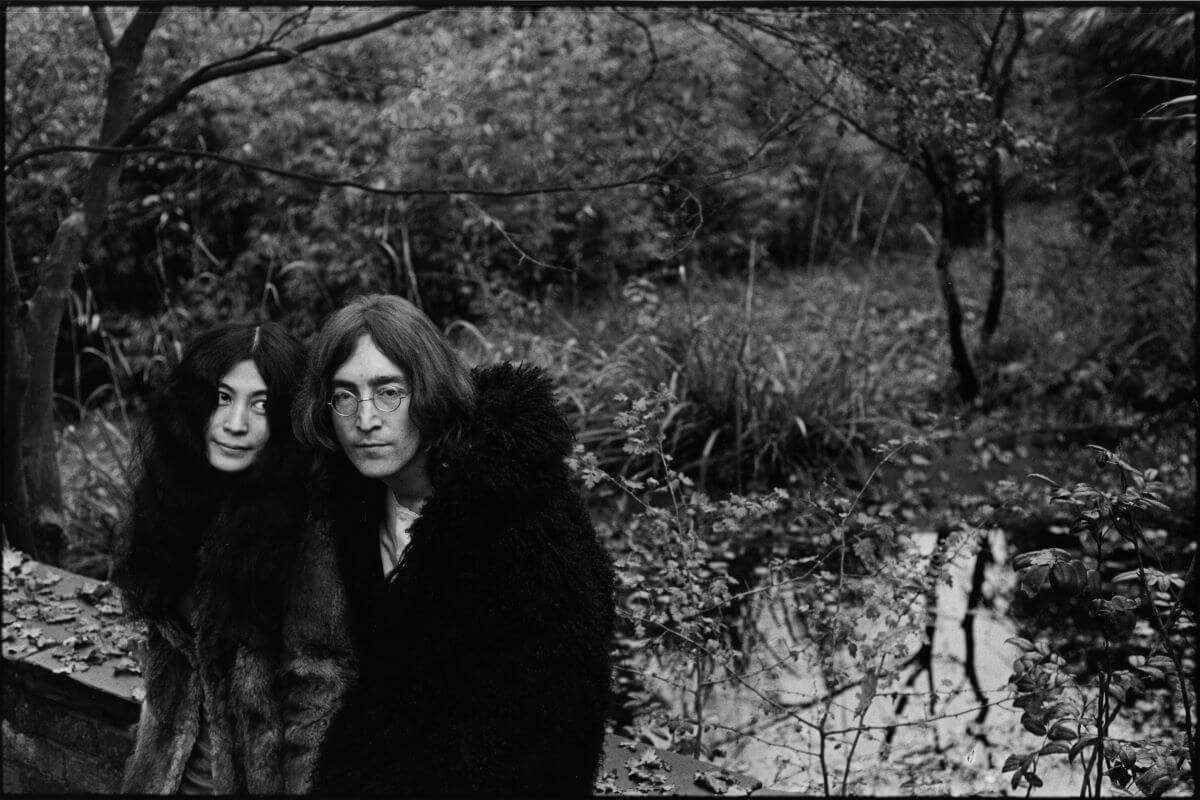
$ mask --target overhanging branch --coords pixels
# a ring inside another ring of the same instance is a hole
[[[508,198],[536,195],[604,191],[640,185],[664,186],[674,185],[654,171],[631,178],[600,183],[582,184],[566,183],[508,189],[486,189],[466,187],[444,188],[417,187],[409,188],[379,187],[347,179],[329,178],[211,152],[161,145],[152,145],[136,147],[110,147],[86,145],[55,145],[31,150],[17,156],[6,165],[4,171],[6,175],[30,160],[63,153],[76,152],[124,156],[137,154],[154,153],[209,160],[289,179],[335,188],[346,188],[383,196],[402,197],[468,195],[480,197]]]
[[[166,92],[160,99],[149,106],[127,125],[109,144],[118,147],[127,145],[153,121],[172,110],[196,88],[219,79],[260,70],[286,63],[303,53],[361,37],[398,23],[430,13],[433,9],[419,8],[391,13],[365,24],[333,33],[313,37],[288,48],[281,48],[249,58],[245,57],[256,48],[236,57],[200,67]]]

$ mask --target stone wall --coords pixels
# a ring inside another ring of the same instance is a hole
[[[132,628],[121,620],[120,604],[107,585],[32,561],[13,550],[4,551],[3,672],[3,793],[99,794],[119,792],[124,762],[132,750],[143,682],[130,655],[140,645]],[[701,795],[756,788],[762,784],[744,776],[723,773],[714,765],[611,735],[605,745],[605,757],[596,789],[601,793],[631,793]]]
[[[4,671],[3,686],[3,792],[56,793],[62,792],[113,793],[119,790],[124,761],[133,747],[132,727],[137,721],[138,705],[131,701],[116,702],[69,675],[56,675],[40,665],[8,663]]]
[[[119,619],[119,606],[100,583],[34,562],[6,550],[4,568],[4,666],[2,684],[3,787],[4,793],[113,793],[119,791],[124,762],[133,747],[133,728],[138,720],[141,678],[130,671],[124,650],[115,646],[111,636],[129,630]]]

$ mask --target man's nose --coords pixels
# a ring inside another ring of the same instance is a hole
[[[378,427],[380,423],[380,419],[377,410],[374,406],[373,400],[360,400],[356,414],[356,427],[360,430],[367,431]]]

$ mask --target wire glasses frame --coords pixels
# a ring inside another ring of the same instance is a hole
[[[343,389],[335,392],[332,400],[326,404],[339,416],[348,417],[356,415],[361,403],[370,401],[380,413],[389,413],[395,411],[409,394],[396,387],[383,387],[375,392],[372,396],[359,398],[351,392]]]

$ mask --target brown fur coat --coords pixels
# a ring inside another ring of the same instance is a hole
[[[266,651],[242,644],[220,659],[210,657],[212,649],[203,632],[197,638],[178,625],[153,625],[148,643],[144,668],[147,694],[142,706],[134,752],[128,761],[122,793],[165,794],[177,793],[199,729],[202,702],[209,711],[214,791],[219,794],[241,793],[270,794],[282,792],[282,729],[276,685],[278,659]]]
[[[197,551],[164,552],[181,543],[134,530],[116,578],[134,614],[146,620],[150,632],[142,660],[145,690],[134,751],[127,763],[122,790],[128,793],[177,793],[199,730],[202,708],[208,712],[214,790],[218,793],[276,794],[282,791],[283,728],[280,685],[282,612],[302,521],[303,504],[266,490],[265,495],[229,498],[201,535]],[[195,563],[191,592],[177,589],[173,603],[162,601],[168,594],[162,577],[171,573],[165,560],[174,557]],[[261,522],[269,518],[273,524],[248,524],[248,516]]]

